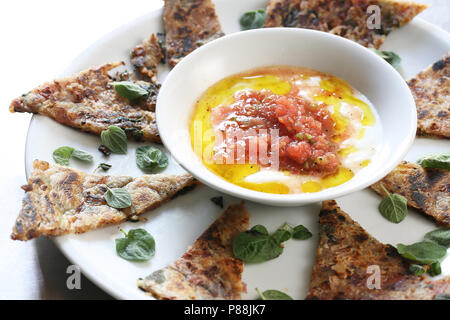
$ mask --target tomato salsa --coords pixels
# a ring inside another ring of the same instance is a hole
[[[304,68],[281,66],[273,66],[249,71],[226,78],[211,86],[197,101],[190,129],[193,149],[209,169],[226,180],[243,187],[263,192],[278,193],[292,193],[315,192],[342,184],[354,177],[357,172],[370,163],[370,158],[375,154],[376,144],[372,138],[379,134],[374,129],[376,116],[366,98],[344,81],[331,75]]]
[[[273,141],[268,138],[267,130],[278,129],[279,169],[288,171],[294,174],[305,173],[323,175],[336,172],[341,162],[337,155],[338,145],[331,140],[335,134],[334,127],[335,123],[325,105],[320,103],[312,103],[300,96],[277,95],[267,90],[259,91],[245,90],[236,94],[236,100],[233,104],[226,106],[220,106],[212,110],[211,119],[213,127],[219,127],[221,132],[227,133],[238,128],[247,131],[254,129],[254,135],[242,137],[241,141],[229,140],[221,144],[220,148],[233,148],[240,143],[245,144],[245,157],[249,159],[250,144],[256,142],[258,151],[261,144],[266,144],[263,149],[270,153]],[[260,165],[273,165],[273,163],[264,164],[258,161]]]

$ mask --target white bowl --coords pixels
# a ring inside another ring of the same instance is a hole
[[[415,137],[417,121],[415,103],[408,87],[399,73],[386,62],[371,51],[351,41],[327,33],[305,29],[283,28],[270,28],[253,30],[229,35],[204,45],[186,57],[169,73],[159,93],[156,110],[157,123],[162,140],[177,162],[195,177],[207,185],[222,192],[257,202],[282,206],[292,206],[332,199],[365,188],[384,177],[388,173],[404,158]],[[289,65],[309,68],[331,74],[345,80],[369,99],[380,117],[382,128],[379,151],[371,160],[371,164],[362,170],[353,178],[344,184],[315,193],[287,194],[276,194],[264,193],[243,188],[228,182],[209,170],[194,152],[191,143],[189,128],[193,114],[195,102],[207,88],[225,77],[247,70],[272,65]]]

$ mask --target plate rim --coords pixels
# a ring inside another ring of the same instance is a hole
[[[68,260],[70,262],[80,267],[82,274],[92,282],[99,288],[114,298],[119,300],[136,299],[157,300],[151,296],[143,294],[140,298],[138,294],[131,297],[123,293],[114,282],[106,281],[102,281],[103,278],[99,269],[89,261],[73,254],[67,247],[70,243],[70,239],[54,237],[50,239]],[[150,19],[158,15],[162,15],[163,5],[160,7],[148,12],[130,21],[126,22],[102,36],[83,50],[57,77],[63,77],[67,75],[72,66],[77,64],[103,43],[112,39],[118,33],[122,30],[138,24],[143,20]],[[447,42],[450,47],[450,33],[442,28],[417,16],[411,23],[417,24],[417,27],[424,29],[428,32],[440,35],[443,35],[442,40]],[[33,114],[28,124],[24,150],[24,168],[26,180],[28,179],[31,168],[27,166],[30,155],[26,152],[29,148],[30,138],[30,129],[35,120],[37,115]],[[222,2],[223,0],[215,0]]]

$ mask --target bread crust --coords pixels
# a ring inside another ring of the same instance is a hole
[[[240,299],[244,286],[240,279],[243,269],[243,262],[233,256],[232,245],[234,237],[239,233],[248,230],[249,214],[243,202],[229,206],[226,210],[189,248],[182,257],[163,269],[156,271],[144,279],[139,279],[137,283],[138,287],[158,299],[182,300],[189,299]]]
[[[11,238],[15,240],[29,240],[43,235],[49,237],[72,233],[82,233],[108,225],[120,223],[126,220],[140,215],[165,203],[182,190],[194,184],[194,178],[188,174],[175,175],[163,174],[146,175],[135,178],[121,175],[113,176],[106,176],[98,174],[87,174],[79,170],[58,165],[50,166],[48,162],[35,160],[33,164],[34,169],[28,180],[28,184],[22,187],[26,193],[23,200],[22,208],[14,226]],[[132,206],[125,209],[116,209],[108,206],[104,197],[107,188],[124,188],[130,192],[132,199]]]
[[[380,181],[372,185],[371,188],[382,196],[387,196],[382,187],[383,186],[391,193],[396,193],[405,197],[409,206],[416,209],[435,220],[437,224],[450,229],[450,171],[438,169],[426,169],[418,164],[404,161]]]
[[[270,0],[266,10],[267,16],[265,27],[294,27],[312,29],[331,33],[354,41],[364,46],[379,48],[389,33],[407,23],[429,6],[408,1],[390,0]],[[367,25],[367,20],[372,13],[368,14],[367,9],[370,5],[375,5],[381,8],[381,29],[369,29]]]
[[[119,74],[115,77],[109,74],[115,69],[125,64],[121,62],[106,64],[83,71],[76,75],[48,82],[12,101],[10,108],[10,112],[22,112],[37,113],[48,117],[64,125],[97,135],[99,135],[111,125],[118,126],[126,132],[128,137],[138,141],[146,141],[161,142],[158,132],[154,110],[156,102],[156,96],[160,86],[154,83],[132,80],[127,73]],[[132,103],[127,99],[120,96],[115,92],[112,82],[126,80],[132,81],[149,91],[149,96],[136,103]]]
[[[390,245],[382,244],[369,234],[347,214],[341,210],[335,200],[323,202],[319,217],[319,241],[316,256],[316,262],[313,268],[311,279],[310,288],[307,299],[318,299],[322,300],[339,299],[366,300],[370,299],[379,300],[400,300],[433,299],[439,294],[448,294],[450,290],[450,276],[437,280],[422,276],[415,276],[408,273],[409,264],[400,256],[395,248]],[[380,287],[376,289],[374,281],[369,278],[374,272],[378,267],[380,278]]]

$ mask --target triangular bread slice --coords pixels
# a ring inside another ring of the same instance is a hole
[[[446,294],[450,292],[450,276],[445,277],[439,280],[435,280],[422,276],[415,276],[408,273],[409,264],[400,256],[395,248],[390,245],[382,244],[365,231],[362,227],[339,208],[335,201],[327,201],[323,203],[319,218],[319,241],[316,256],[316,262],[313,268],[309,292],[306,299],[353,299],[357,300],[376,299],[388,300],[393,299],[433,299],[439,294]],[[379,288],[375,278],[379,270]]]
[[[240,299],[244,286],[240,279],[243,269],[243,262],[233,256],[232,246],[234,237],[239,233],[248,230],[249,215],[243,202],[229,206],[226,210],[194,243],[183,256],[167,267],[154,272],[144,279],[138,279],[137,286],[158,299],[182,300],[187,299]]]
[[[173,67],[184,57],[205,43],[216,39],[224,35],[217,15],[215,11],[214,3],[210,0],[164,0],[164,7],[163,18],[166,35],[166,52],[169,65]]]
[[[42,85],[12,101],[10,108],[10,112],[22,112],[37,113],[48,117],[62,124],[93,134],[99,135],[111,125],[120,127],[127,133],[128,137],[136,140],[160,142],[154,110],[156,102],[156,97],[160,84],[135,80],[135,83],[148,91],[148,96],[137,102],[131,102],[127,99],[120,96],[115,92],[112,82],[117,81],[133,81],[127,73],[121,73],[114,76],[109,74],[115,69],[125,64],[122,62],[106,64],[83,71],[76,75],[56,80]]]
[[[50,166],[48,162],[35,160],[33,164],[34,169],[28,180],[28,184],[22,187],[26,193],[23,202],[22,208],[16,221],[11,238],[15,240],[29,240],[43,235],[49,237],[72,233],[83,233],[106,225],[119,223],[155,208],[168,201],[180,191],[194,184],[194,178],[188,174],[160,174],[146,175],[135,178],[127,176],[106,176],[98,174],[88,174],[72,168],[58,165]],[[116,209],[107,205],[104,196],[108,188],[124,188],[130,192],[132,199],[132,206],[125,209]]]
[[[404,196],[407,200],[408,206],[415,208],[432,218],[440,225],[450,229],[450,170],[432,169],[426,169],[415,163],[402,162],[384,178],[370,187],[381,195],[386,196],[385,192],[382,187],[382,185],[391,193],[396,193]]]
[[[386,37],[391,31],[403,26],[409,22],[417,15],[429,6],[408,1],[396,0],[270,0],[266,12],[267,17],[265,27],[294,27],[312,29],[332,33],[354,41],[364,46],[379,48],[384,41]],[[377,6],[380,10],[380,29],[369,29],[367,22],[373,11],[366,12],[369,6]]]
[[[445,138],[450,138],[450,51],[442,58],[408,81],[408,84],[414,97],[416,103],[418,118],[418,123],[417,134],[421,136],[433,136]]]

